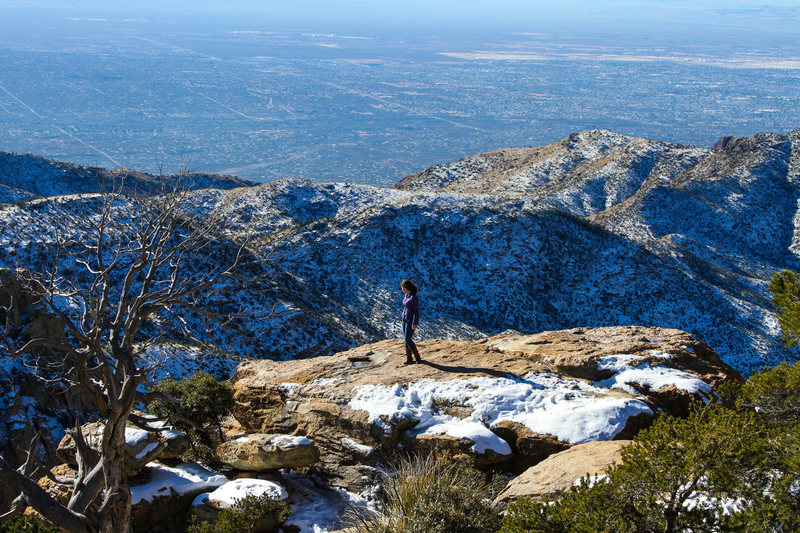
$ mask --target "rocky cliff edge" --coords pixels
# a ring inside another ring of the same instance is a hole
[[[234,375],[237,419],[242,433],[280,433],[306,436],[318,447],[321,460],[312,468],[337,485],[355,490],[373,482],[380,466],[402,451],[414,451],[470,460],[478,466],[498,465],[518,473],[552,454],[580,443],[631,438],[660,413],[685,414],[693,401],[709,402],[722,381],[742,379],[710,347],[679,330],[630,326],[545,332],[534,335],[500,335],[475,342],[434,340],[418,343],[424,362],[406,366],[402,340],[390,339],[326,357],[280,362],[261,360],[241,364]]]

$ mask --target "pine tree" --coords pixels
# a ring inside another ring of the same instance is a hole
[[[785,344],[790,347],[800,345],[800,283],[797,273],[789,270],[784,270],[773,275],[769,288],[772,295],[772,303],[776,309]]]

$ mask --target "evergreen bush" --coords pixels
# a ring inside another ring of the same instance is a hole
[[[276,529],[289,517],[289,509],[287,503],[275,500],[265,493],[259,496],[249,495],[235,501],[233,505],[220,511],[214,524],[196,521],[188,526],[187,533],[250,533],[257,531],[272,529]]]
[[[625,533],[633,530],[617,507],[615,488],[607,478],[593,479],[588,477],[581,480],[579,485],[555,500],[536,501],[529,498],[522,498],[512,503],[503,519],[501,533],[590,533],[602,531]]]
[[[163,380],[153,387],[153,391],[163,393],[180,401],[178,404],[162,400],[153,400],[148,406],[151,412],[158,416],[169,418],[176,427],[189,435],[196,453],[198,445],[209,448],[221,441],[222,436],[219,427],[223,418],[230,412],[234,404],[233,389],[230,384],[220,381],[203,371],[199,371],[186,380]]]
[[[567,493],[548,501],[521,500],[512,504],[504,518],[502,533],[608,531],[631,532],[717,531],[769,531],[795,523],[796,502],[792,503],[790,488],[797,478],[790,471],[787,460],[781,465],[770,449],[777,444],[765,426],[749,412],[740,413],[720,406],[708,406],[684,419],[662,416],[648,429],[641,432],[630,446],[623,450],[621,462],[610,469],[605,477],[593,483],[586,479]],[[795,446],[787,455],[797,457]],[[781,446],[787,443],[783,436]]]
[[[496,486],[479,471],[469,466],[457,463],[451,463],[429,456],[424,458],[416,457],[401,460],[386,478],[382,487],[384,497],[379,512],[360,508],[351,509],[343,518],[344,526],[354,533],[490,533],[498,530],[501,523],[500,514],[491,506]]]
[[[771,303],[775,306],[784,340],[787,346],[797,346],[800,342],[800,280],[795,272],[788,270],[784,270],[773,275],[769,287],[772,297]]]
[[[791,425],[800,423],[800,361],[791,365],[784,362],[771,369],[763,370],[751,376],[743,388],[739,403],[740,407],[753,409],[770,425]]]
[[[61,530],[54,525],[34,515],[27,515],[21,514],[0,523],[0,533],[59,533]]]

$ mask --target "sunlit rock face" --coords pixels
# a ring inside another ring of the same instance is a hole
[[[706,345],[682,331],[640,327],[616,327],[548,332],[530,336],[504,335],[474,341],[431,340],[418,343],[423,363],[404,366],[405,350],[400,340],[386,340],[327,357],[284,362],[254,361],[241,364],[233,378],[236,398],[235,417],[249,432],[290,433],[307,437],[320,450],[320,462],[313,468],[349,488],[358,488],[371,469],[402,452],[415,451],[468,460],[482,467],[497,463],[519,471],[557,452],[580,443],[630,438],[658,413],[683,414],[690,401],[706,402],[714,397],[716,388],[724,381],[742,379]]]

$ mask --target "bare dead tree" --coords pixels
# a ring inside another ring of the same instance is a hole
[[[34,451],[30,450],[28,461],[15,471],[0,455],[0,478],[21,492],[9,515],[28,505],[54,523],[71,532],[122,533],[130,529],[131,499],[125,464],[125,425],[141,421],[131,412],[141,396],[139,389],[157,365],[143,361],[142,352],[188,313],[196,318],[207,338],[220,328],[233,327],[244,314],[265,313],[270,310],[216,310],[206,306],[209,296],[215,294],[223,301],[227,292],[254,286],[253,265],[259,261],[243,244],[233,245],[220,237],[219,221],[209,217],[194,217],[189,213],[188,190],[177,188],[157,197],[136,200],[112,192],[97,196],[95,210],[64,214],[49,242],[50,260],[39,269],[18,268],[16,275],[22,285],[36,297],[38,304],[63,322],[66,333],[63,339],[35,338],[7,346],[14,357],[44,353],[51,372],[89,396],[104,425],[98,453],[85,443],[78,423],[73,433],[77,446],[78,469],[74,478],[72,494],[66,506],[58,502],[32,480]],[[3,316],[13,316],[15,301],[8,297]],[[14,325],[7,321],[2,332],[7,341]]]

